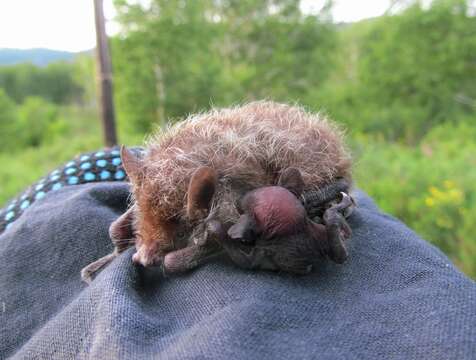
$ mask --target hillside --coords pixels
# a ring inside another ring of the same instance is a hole
[[[44,66],[51,62],[57,61],[61,60],[68,61],[72,60],[77,54],[77,53],[62,51],[38,48],[39,49],[18,49],[0,48],[0,66],[7,65],[13,65],[21,63],[31,63],[38,66]]]

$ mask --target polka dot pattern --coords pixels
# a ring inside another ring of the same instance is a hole
[[[121,165],[121,159],[118,157],[114,158],[111,161],[114,166],[118,166]]]
[[[101,180],[106,180],[110,178],[111,177],[111,173],[109,171],[105,170],[103,170],[102,172],[101,170],[100,176]]]
[[[6,204],[5,208],[0,209],[0,233],[9,228],[15,220],[35,202],[40,201],[51,192],[58,191],[64,187],[101,181],[122,181],[127,180],[127,176],[122,166],[119,148],[114,148],[109,150],[103,150],[80,155],[75,159],[66,163],[62,168],[55,169],[49,174],[34,184],[18,197]],[[144,150],[140,148],[131,149],[141,157]]]
[[[43,198],[46,194],[44,191],[39,191],[41,192],[37,192],[35,195],[35,200],[38,200]]]
[[[79,183],[79,178],[76,176],[71,176],[67,179],[67,183],[70,185],[75,185]]]
[[[80,166],[81,169],[83,170],[87,170],[91,169],[92,166],[90,162],[84,162],[86,163],[82,163]]]
[[[9,211],[5,216],[5,220],[8,221],[12,219],[15,215],[15,212],[13,211]]]
[[[123,170],[119,170],[114,174],[114,178],[117,180],[121,180],[125,178],[126,176],[125,172]]]
[[[20,205],[20,209],[23,210],[24,210],[30,206],[30,201],[28,200],[24,200]]]
[[[67,175],[71,175],[75,173],[76,173],[77,169],[76,171],[76,168],[71,167],[66,169],[65,169],[64,173]]]
[[[107,161],[105,159],[101,159],[96,161],[96,165],[99,167],[106,167],[107,165]]]
[[[91,172],[88,172],[84,174],[84,180],[88,181],[92,181],[95,180],[96,176],[95,174]]]

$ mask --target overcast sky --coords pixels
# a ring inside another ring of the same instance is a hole
[[[95,46],[95,37],[93,5],[93,0],[0,0],[0,48],[46,48],[71,51],[78,51],[90,49]],[[343,21],[347,22],[380,15],[387,9],[390,0],[335,0],[333,16],[335,20],[339,22]],[[324,1],[318,0],[304,0],[304,8],[319,9]],[[104,0],[106,18],[112,19],[114,15],[112,0]],[[108,26],[108,33],[112,35],[115,31],[115,25],[110,22]]]

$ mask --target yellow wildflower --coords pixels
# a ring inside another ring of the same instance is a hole
[[[455,187],[455,183],[451,180],[445,180],[443,183],[443,184],[447,189],[451,189]]]
[[[425,200],[426,205],[429,207],[433,207],[435,204],[435,202],[433,198],[431,197],[427,197]]]

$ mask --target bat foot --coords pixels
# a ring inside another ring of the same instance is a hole
[[[82,281],[86,283],[88,285],[92,282],[94,274],[94,272],[92,272],[87,268],[89,267],[86,267],[81,270],[81,277]]]
[[[348,194],[341,192],[342,198],[340,202],[332,206],[324,212],[323,219],[324,224],[325,224],[328,236],[328,255],[331,260],[336,263],[341,264],[347,260],[348,254],[347,250],[345,246],[345,241],[351,237],[352,233],[351,229],[346,220],[346,216],[349,216],[355,205],[354,201]]]
[[[81,270],[81,278],[85,283],[90,284],[97,274],[100,271],[113,260],[117,255],[116,251],[112,253],[107,255],[92,263],[85,267]]]

